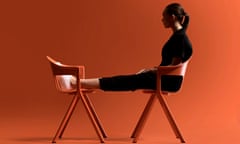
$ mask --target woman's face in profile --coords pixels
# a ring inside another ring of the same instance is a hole
[[[171,16],[167,14],[165,10],[164,11],[162,15],[162,21],[165,28],[169,28],[171,25]]]

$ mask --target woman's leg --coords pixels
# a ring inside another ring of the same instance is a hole
[[[156,73],[154,72],[148,72],[144,73],[127,75],[121,75],[110,77],[104,77],[99,79],[99,87],[101,90],[108,91],[133,91],[139,89],[155,89],[156,87]]]
[[[87,89],[99,89],[100,88],[99,79],[100,78],[92,78],[90,79],[80,79],[80,83],[82,88]]]
[[[99,78],[81,79],[80,80],[81,87],[87,89],[100,89],[106,91],[133,91],[139,89],[155,89],[156,87],[156,73],[154,72],[148,72],[144,73],[128,75],[120,75],[116,76]],[[72,85],[76,85],[76,79],[73,78],[71,82]]]
[[[98,89],[100,88],[99,79],[100,78],[92,78],[90,79],[80,79],[80,82],[81,88],[86,89]],[[76,77],[72,77],[71,79],[71,83],[72,87],[76,87],[76,81],[77,83]]]

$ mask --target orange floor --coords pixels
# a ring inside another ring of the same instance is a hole
[[[217,113],[217,111],[207,112],[202,109],[204,111],[194,111],[200,116],[188,116],[187,112],[192,110],[186,110],[184,114],[175,109],[174,112],[181,130],[188,144],[239,144],[240,140],[239,121],[231,109]],[[18,113],[15,116],[10,114],[8,117],[1,117],[0,130],[0,144],[49,144],[57,129],[57,128],[66,109],[67,106],[59,107],[59,105],[55,107],[53,115],[50,106],[49,110],[38,110],[35,114],[22,111],[22,115]],[[118,109],[112,107],[112,111],[116,111],[114,112],[98,111],[98,113],[106,132],[108,136],[105,143],[112,144],[130,144],[131,140],[129,137],[139,116],[141,109],[138,110],[133,108],[132,110]],[[60,144],[98,144],[99,141],[95,132],[81,104],[79,104],[65,132],[62,140],[56,142]],[[180,143],[175,137],[168,124],[165,117],[161,117],[162,113],[158,104],[155,103],[155,106],[148,120],[138,143],[143,144],[176,144]],[[207,114],[212,113],[212,116]],[[99,106],[97,103],[97,110]],[[219,116],[222,114],[221,119]],[[66,101],[67,104],[70,101]],[[120,114],[115,114],[119,112]]]

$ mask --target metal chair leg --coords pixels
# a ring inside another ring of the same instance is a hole
[[[87,103],[91,111],[91,113],[92,113],[95,120],[101,132],[103,137],[106,138],[107,138],[107,136],[104,129],[103,128],[101,123],[95,110],[93,105],[89,99],[88,95],[84,93],[83,94],[85,97]]]
[[[65,128],[66,128],[69,121],[76,106],[79,99],[78,95],[75,95],[73,98],[71,103],[61,123],[53,139],[52,138],[52,143],[56,143],[56,140],[58,137],[61,138],[65,130]]]
[[[84,106],[91,121],[98,136],[101,143],[104,143],[104,139],[101,132],[100,128],[98,126],[97,122],[95,120],[93,113],[91,112],[91,108],[90,108],[84,95],[81,91],[80,94],[80,96]]]
[[[172,129],[174,132],[176,136],[176,137],[180,139],[181,143],[185,143],[185,141],[180,131],[174,118],[173,115],[172,115],[170,110],[168,106],[164,97],[162,96],[164,95],[158,94],[157,93],[158,99],[159,101],[168,120],[172,128]]]
[[[141,133],[144,126],[151,110],[153,106],[154,101],[156,100],[155,95],[156,94],[152,94],[148,101],[148,102],[138,122],[131,136],[132,139],[133,137],[133,143],[136,143],[138,141],[140,134]]]

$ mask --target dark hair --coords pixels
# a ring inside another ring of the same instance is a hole
[[[169,15],[173,15],[177,17],[178,20],[182,25],[184,29],[187,29],[189,22],[189,16],[184,10],[182,6],[178,3],[172,3],[166,6],[168,7],[165,8],[165,12]]]

